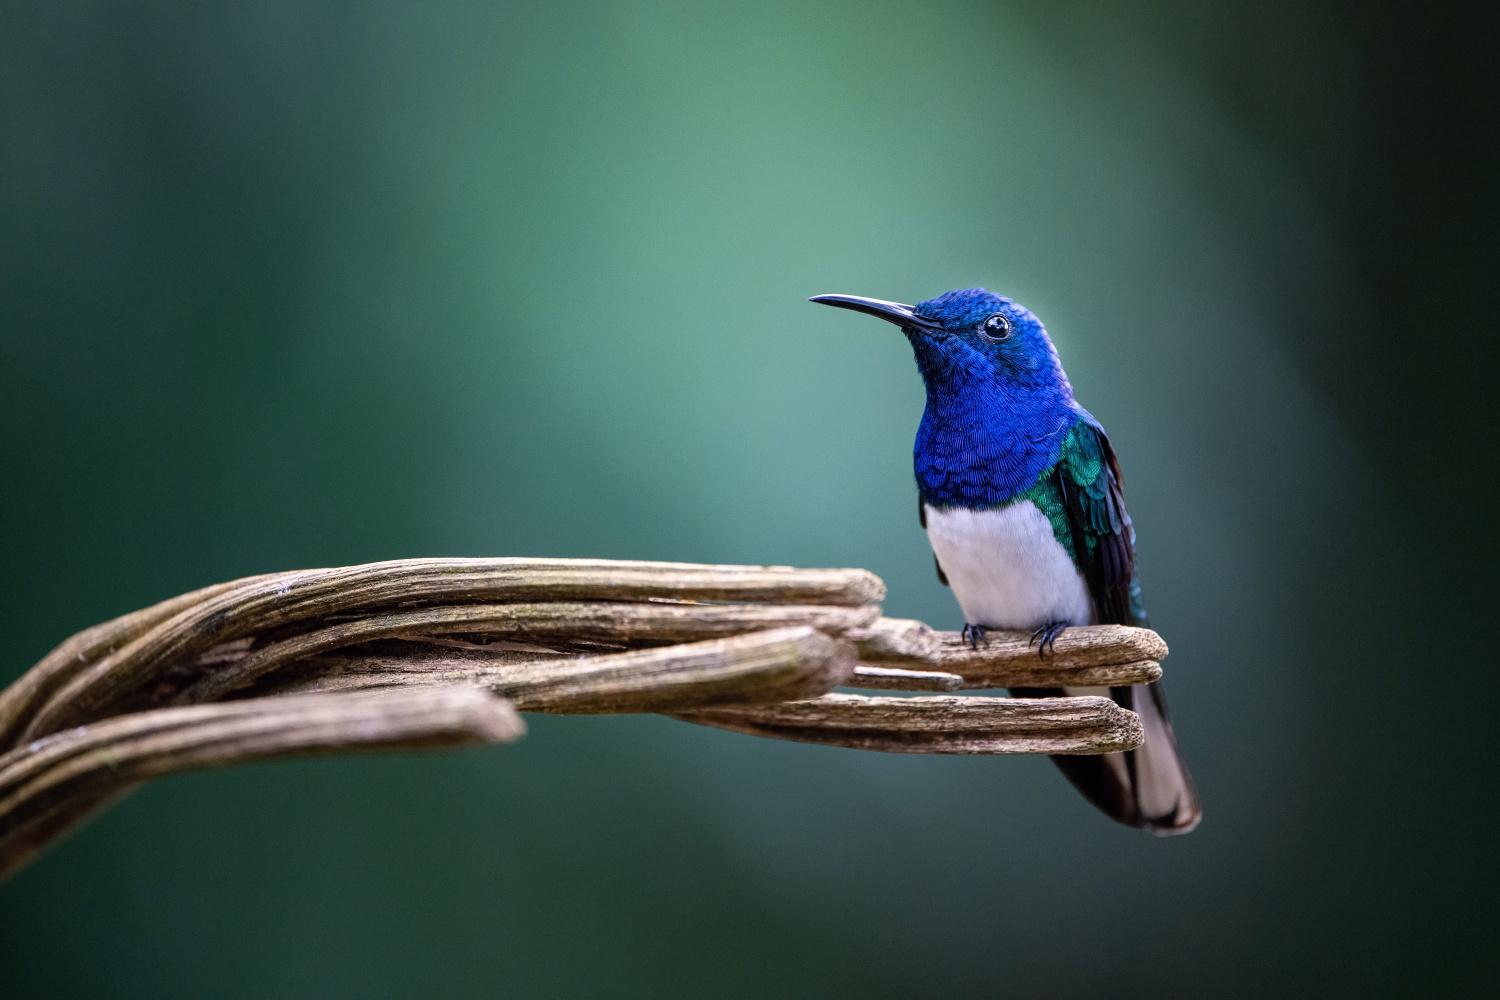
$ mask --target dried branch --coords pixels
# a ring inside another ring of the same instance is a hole
[[[475,688],[448,688],[352,695],[304,695],[165,709],[122,716],[96,725],[65,731],[0,756],[0,876],[14,869],[92,810],[142,781],[175,772],[313,754],[444,747],[470,743],[509,742],[522,736],[525,726],[510,704]]]
[[[109,716],[112,703],[154,681],[168,666],[247,634],[356,610],[469,602],[573,600],[639,601],[644,599],[765,601],[775,603],[866,605],[885,596],[880,578],[864,570],[802,570],[783,567],[720,566],[593,560],[495,559],[413,559],[341,568],[275,574],[237,582],[193,603],[119,646],[90,645],[101,656],[93,662],[79,649],[68,680],[33,686],[16,698],[0,697],[0,746]],[[48,668],[61,649],[43,661]],[[38,704],[44,686],[48,696]]]
[[[507,654],[493,655],[479,649],[416,648],[401,654],[339,654],[303,662],[284,679],[261,690],[278,692],[368,690],[373,688],[478,685],[513,702],[521,710],[560,714],[675,713],[713,705],[770,703],[818,695],[850,681],[857,657],[853,648],[806,626],[750,633],[736,637],[600,656],[507,660]]]
[[[870,689],[918,691],[936,691],[951,692],[963,688],[965,679],[959,674],[931,670],[919,671],[861,663],[854,672],[854,676],[847,686]]]
[[[297,755],[515,739],[522,731],[514,710],[566,713],[651,712],[761,736],[872,750],[939,753],[1109,753],[1141,744],[1140,719],[1105,698],[871,697],[828,693],[838,685],[941,692],[967,687],[1133,684],[1156,679],[1166,645],[1150,630],[1105,626],[1068,629],[1042,657],[1024,634],[994,633],[978,650],[918,622],[879,618],[883,584],[867,571],[536,559],[423,559],[259,576],[202,589],[81,632],[64,642],[0,697],[0,762],[0,876],[13,869],[101,805],[149,777],[186,769]]]
[[[1098,754],[1139,748],[1144,739],[1139,717],[1103,697],[1049,698],[1036,699],[953,696],[905,698],[831,694],[815,699],[758,707],[740,707],[677,715],[683,720],[758,736],[868,750],[958,754],[1007,754],[1011,753]]]
[[[568,602],[441,607],[374,616],[304,633],[261,648],[200,681],[178,698],[186,704],[214,700],[289,662],[375,639],[408,636],[431,636],[456,633],[478,633],[526,642],[553,640],[610,642],[631,644],[685,642],[804,623],[834,636],[873,624],[879,617],[879,607],[705,605],[694,603],[666,603]]]
[[[25,674],[0,693],[0,750],[13,745],[17,736],[17,730],[33,712],[62,686],[93,663],[181,612],[235,588],[270,578],[264,575],[214,585],[184,594],[81,631],[63,642]]]
[[[963,676],[965,688],[1097,686],[1122,686],[1148,683],[1161,677],[1159,660],[1167,655],[1166,643],[1152,630],[1113,625],[1070,627],[1042,652],[1028,632],[991,631],[976,649],[957,632],[937,631],[918,621],[882,618],[867,630],[848,634],[858,642],[862,661],[871,665],[934,669]]]

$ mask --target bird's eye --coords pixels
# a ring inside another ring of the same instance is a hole
[[[980,334],[986,341],[997,342],[1007,339],[1013,332],[1011,324],[1007,317],[999,312],[988,317],[980,326]]]

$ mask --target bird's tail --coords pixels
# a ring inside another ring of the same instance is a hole
[[[1144,686],[1103,688],[1014,688],[1010,692],[1017,697],[1104,695],[1140,716],[1146,741],[1136,750],[1098,755],[1055,755],[1051,758],[1070,781],[1090,802],[1117,821],[1161,835],[1186,833],[1198,826],[1202,812],[1194,782],[1177,749],[1160,680]]]

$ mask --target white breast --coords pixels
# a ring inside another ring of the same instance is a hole
[[[929,541],[969,624],[1000,629],[1031,629],[1057,622],[1086,626],[1093,618],[1086,582],[1055,535],[1048,519],[1030,500],[1022,499],[1000,508],[982,510],[925,508]]]

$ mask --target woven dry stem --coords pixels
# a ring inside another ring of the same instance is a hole
[[[1131,685],[1156,680],[1167,647],[1153,631],[1115,626],[1071,627],[1043,657],[1025,634],[994,633],[978,649],[920,622],[881,618],[884,583],[866,570],[543,559],[419,559],[257,576],[205,588],[79,632],[0,694],[0,878],[15,870],[94,811],[147,779],[181,771],[306,755],[416,749],[512,741],[525,733],[518,711],[583,714],[656,713],[745,734],[860,749],[901,752],[1097,754],[1132,749],[1143,741],[1139,719],[1104,697],[1021,699],[953,695],[882,697],[830,692],[839,687],[945,692],[979,688]]]

